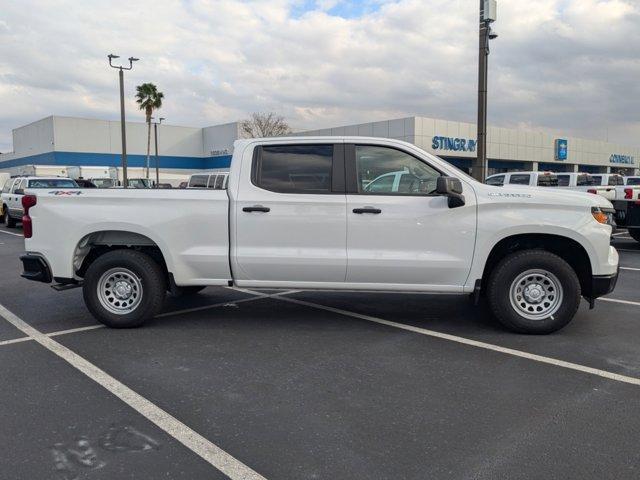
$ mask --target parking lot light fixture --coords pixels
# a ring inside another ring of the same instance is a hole
[[[158,125],[162,124],[162,121],[165,120],[165,117],[160,117],[158,122],[154,122],[154,131],[155,153],[156,175],[156,188],[158,188],[159,182],[159,166],[158,143]]]
[[[126,141],[125,107],[124,96],[124,77],[123,70],[132,70],[134,61],[135,62],[140,59],[133,57],[128,58],[129,63],[128,67],[121,65],[114,65],[112,60],[120,58],[118,55],[113,54],[109,54],[108,57],[110,67],[115,68],[119,70],[120,107],[121,115],[122,158],[121,162],[123,174],[123,185],[126,189],[128,186],[127,164]]]

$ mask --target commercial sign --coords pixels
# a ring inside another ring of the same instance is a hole
[[[628,164],[632,165],[635,164],[635,160],[633,156],[628,155],[612,154],[609,159],[610,163],[621,164]]]
[[[566,160],[568,151],[568,141],[565,139],[555,139],[555,160]]]
[[[477,141],[474,139],[469,139],[453,137],[434,136],[432,142],[432,149],[437,150],[445,150],[467,152],[475,152]]]

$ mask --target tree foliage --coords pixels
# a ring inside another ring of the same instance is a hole
[[[247,119],[240,122],[240,127],[241,133],[244,138],[253,138],[274,137],[283,136],[291,133],[292,131],[284,117],[278,115],[273,112],[267,113],[254,113]]]

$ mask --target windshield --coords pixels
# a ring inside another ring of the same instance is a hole
[[[77,184],[74,180],[66,179],[34,179],[28,181],[28,188],[78,188]]]

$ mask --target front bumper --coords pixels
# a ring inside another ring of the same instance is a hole
[[[618,279],[619,273],[619,266],[617,270],[614,274],[606,275],[597,275],[592,277],[591,284],[591,290],[590,295],[587,297],[592,300],[610,293],[614,290]]]
[[[46,261],[39,255],[31,254],[28,253],[19,257],[23,264],[23,272],[21,276],[29,280],[37,281],[47,283],[51,283],[52,279],[51,271]]]

